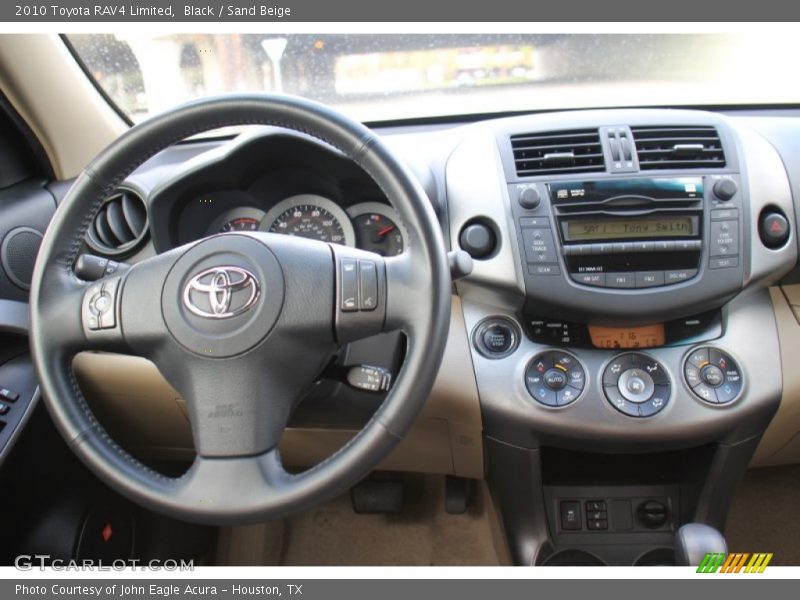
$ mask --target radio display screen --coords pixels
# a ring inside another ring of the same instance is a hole
[[[695,227],[696,219],[690,216],[665,216],[630,219],[576,220],[566,221],[563,225],[564,237],[565,241],[580,241],[622,239],[631,238],[661,238],[692,237],[698,234]]]
[[[608,327],[592,325],[588,326],[591,343],[595,348],[616,349],[650,348],[659,347],[665,345],[665,328],[663,323],[639,327]]]

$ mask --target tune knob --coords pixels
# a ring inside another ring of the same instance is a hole
[[[713,193],[719,200],[724,201],[731,200],[738,190],[736,183],[731,179],[720,179],[713,186]]]

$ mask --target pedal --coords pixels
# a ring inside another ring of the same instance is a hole
[[[469,479],[450,475],[447,475],[445,479],[445,510],[447,514],[454,515],[464,514],[467,510],[469,504],[471,493],[471,483]]]
[[[358,514],[395,514],[402,511],[404,503],[404,486],[402,481],[396,480],[368,479],[358,484],[351,489],[351,501],[354,512]]]

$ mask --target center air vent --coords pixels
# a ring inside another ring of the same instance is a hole
[[[714,127],[690,126],[667,127],[649,126],[649,127],[631,127],[641,170],[674,169],[718,168],[726,166],[725,157],[718,132]]]
[[[594,129],[512,135],[511,142],[517,175],[522,177],[541,175],[605,171],[603,153],[598,130]]]
[[[94,251],[107,256],[119,256],[130,252],[137,248],[146,237],[148,230],[147,208],[143,199],[140,195],[127,188],[118,188],[117,192],[107,198],[101,207],[87,233],[86,238],[87,243]]]

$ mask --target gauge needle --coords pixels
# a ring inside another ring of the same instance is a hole
[[[394,225],[390,225],[386,227],[385,227],[379,231],[378,230],[377,236],[381,237],[387,234],[396,228],[395,227]]]

